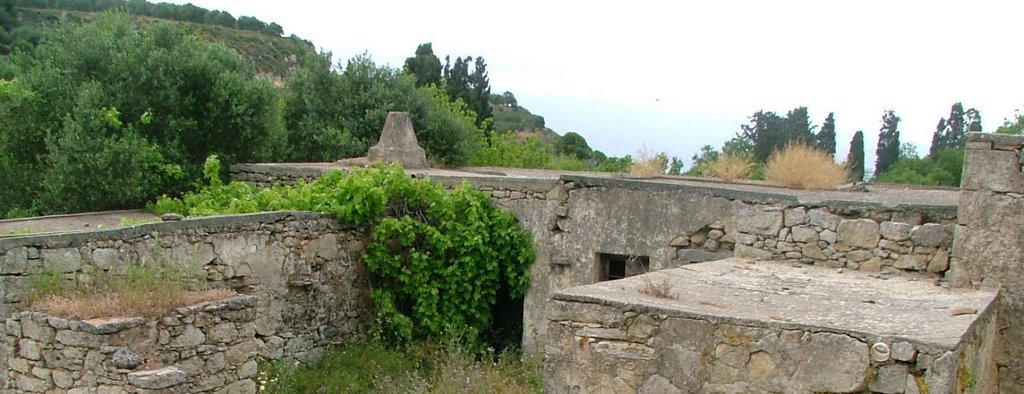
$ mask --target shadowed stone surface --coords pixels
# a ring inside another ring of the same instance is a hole
[[[406,168],[424,168],[428,167],[424,149],[419,146],[409,114],[405,112],[389,112],[381,133],[380,141],[368,150],[367,157],[370,162],[381,161],[388,163],[400,163]]]
[[[548,307],[546,348],[545,383],[547,392],[578,391],[600,393],[677,387],[693,392],[860,392],[868,389],[890,393],[914,392],[905,383],[927,385],[930,394],[956,392],[961,373],[983,392],[994,387],[995,291],[947,288],[908,278],[879,279],[862,272],[839,272],[830,269],[734,258],[654,272],[640,276],[572,288],[555,293]],[[871,362],[869,348],[878,342],[897,351],[882,362]],[[651,284],[668,283],[667,293],[651,292]]]

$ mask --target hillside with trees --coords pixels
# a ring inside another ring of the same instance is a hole
[[[110,11],[124,12],[133,16],[133,24],[138,27],[154,23],[169,23],[182,24],[185,28],[210,40],[224,45],[237,52],[261,74],[273,76],[276,81],[282,79],[297,66],[298,60],[307,55],[316,53],[313,44],[296,36],[283,37],[283,27],[273,22],[268,23],[249,16],[234,16],[227,12],[216,10],[209,10],[189,4],[152,3],[142,0],[0,0],[0,55],[8,55],[15,48],[26,50],[39,44],[49,32],[66,23],[82,24],[95,20],[100,13]]]
[[[306,40],[280,37],[281,27],[239,16],[232,25],[228,14],[187,5],[150,4],[142,1],[18,2],[3,0],[0,17],[5,53],[0,59],[0,218],[139,207],[163,194],[176,195],[192,189],[206,157],[216,154],[223,162],[328,161],[363,155],[377,139],[388,110],[408,110],[432,165],[448,167],[468,165],[625,171],[632,159],[610,159],[590,148],[580,134],[570,133],[564,137],[544,128],[541,117],[522,117],[529,121],[495,132],[495,115],[508,109],[529,114],[525,108],[494,103],[483,57],[436,58],[425,43],[402,70],[376,64],[368,53],[335,63],[330,54],[314,52]],[[278,53],[282,42],[297,43],[301,50]],[[264,57],[293,59],[290,64],[263,61]]]
[[[175,196],[193,189],[205,157],[216,155],[227,165],[236,162],[322,162],[363,155],[377,139],[388,110],[408,111],[433,166],[495,166],[567,170],[631,172],[638,175],[682,174],[683,161],[660,152],[638,152],[637,156],[612,157],[592,148],[579,132],[556,133],[518,101],[513,92],[492,93],[486,60],[480,56],[437,56],[429,42],[419,45],[400,69],[377,64],[368,53],[337,61],[328,53],[316,53],[309,42],[296,37],[282,37],[281,25],[187,5],[152,4],[141,0],[0,0],[0,218],[139,207],[164,194]],[[947,117],[939,121],[926,157],[919,157],[915,146],[900,143],[899,116],[892,110],[882,115],[874,174],[866,174],[864,132],[856,132],[845,161],[855,182],[869,177],[878,182],[958,186],[965,132],[980,130],[980,112],[956,102]],[[829,113],[818,127],[804,106],[780,114],[763,110],[755,112],[722,147],[703,146],[686,175],[722,177],[721,164],[731,159],[736,178],[762,179],[771,156],[791,144],[808,145],[834,158],[842,114]],[[1017,115],[997,131],[1020,134],[1024,123]]]

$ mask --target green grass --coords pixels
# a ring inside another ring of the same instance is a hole
[[[162,220],[158,217],[148,218],[141,218],[135,219],[137,218],[121,217],[119,225],[123,227],[128,227],[137,225],[141,224],[152,223],[160,222]]]
[[[9,237],[18,236],[30,234],[34,232],[31,226],[19,229],[9,230],[0,234],[0,237]]]
[[[529,359],[524,360],[517,354],[486,354],[478,358],[454,345],[442,346],[423,343],[414,343],[401,348],[387,347],[376,341],[352,344],[327,352],[319,360],[304,364],[288,364],[281,362],[269,362],[261,365],[258,378],[259,392],[264,393],[481,393],[491,394],[512,393],[543,393],[540,360]]]

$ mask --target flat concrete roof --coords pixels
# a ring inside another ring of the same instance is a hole
[[[843,333],[868,341],[900,339],[944,351],[955,348],[978,320],[988,313],[998,293],[994,290],[952,289],[937,285],[931,280],[903,277],[885,277],[859,271],[846,271],[796,264],[731,258],[653,272],[643,275],[562,290],[553,295],[554,300],[613,305],[672,316],[717,321],[728,324]],[[641,292],[645,286],[656,286],[668,280],[670,299]]]

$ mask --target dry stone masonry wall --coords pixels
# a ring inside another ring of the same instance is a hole
[[[365,246],[364,235],[361,231],[341,225],[332,217],[319,214],[281,212],[194,219],[181,221],[145,224],[123,229],[0,239],[0,319],[12,316],[18,302],[22,301],[30,283],[29,276],[42,270],[57,270],[67,278],[87,283],[95,275],[123,270],[128,265],[146,261],[169,261],[202,270],[211,286],[232,288],[241,293],[256,296],[259,301],[254,325],[256,346],[262,356],[273,359],[313,359],[329,345],[340,343],[363,333],[370,303],[361,258]],[[2,354],[0,366],[5,367],[9,354]]]
[[[702,231],[673,240],[673,244],[685,246],[689,243],[710,250],[716,250],[736,244],[736,255],[755,258],[792,261],[833,268],[846,268],[874,272],[891,269],[942,274],[949,268],[949,251],[952,241],[952,225],[947,218],[939,223],[921,223],[924,219],[919,216],[879,213],[857,216],[842,216],[832,213],[829,207],[812,207],[742,206],[737,213],[735,237],[728,237],[720,225],[711,224],[711,231]]]
[[[6,343],[11,354],[6,393],[39,393],[48,392],[87,393],[101,392],[110,393],[157,392],[176,393],[256,393],[257,356],[261,347],[255,337],[258,298],[251,296],[237,296],[227,299],[181,308],[162,318],[150,321],[140,318],[117,318],[85,320],[67,320],[37,312],[16,312],[6,320]]]

